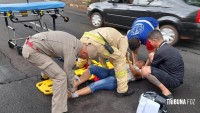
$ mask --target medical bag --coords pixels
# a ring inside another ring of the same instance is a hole
[[[157,94],[156,92],[155,92],[150,91],[146,92],[142,94],[141,95],[140,99],[139,100],[139,105],[138,105],[136,113],[167,113],[167,109],[166,102],[167,100],[163,97]]]

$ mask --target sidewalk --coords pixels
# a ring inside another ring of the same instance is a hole
[[[71,7],[76,8],[82,10],[87,10],[87,8],[91,3],[104,1],[106,0],[59,0],[65,2],[66,3]]]
[[[68,6],[78,9],[87,11],[85,10],[87,10],[87,6],[91,3],[90,1],[92,0],[60,0],[68,4]]]

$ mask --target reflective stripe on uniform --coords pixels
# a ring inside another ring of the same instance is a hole
[[[98,42],[98,43],[102,43],[100,44],[105,45],[105,42],[102,38],[102,37],[97,34],[92,33],[88,32],[85,32],[83,35],[83,37],[88,37]]]
[[[127,75],[127,70],[122,70],[124,71],[116,72],[115,71],[116,78],[119,78]]]
[[[107,51],[105,51],[104,54],[105,56],[109,56],[111,54]]]

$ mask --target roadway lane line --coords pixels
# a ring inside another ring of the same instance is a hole
[[[33,23],[35,22],[30,22],[29,23],[37,26],[38,27],[42,27],[38,24]],[[44,31],[46,28],[47,27],[43,27]],[[48,29],[49,31],[53,31],[54,30]]]

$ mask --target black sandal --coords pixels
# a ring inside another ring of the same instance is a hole
[[[168,100],[169,98],[169,100],[172,99],[173,99],[173,95],[171,94],[167,95],[167,96],[162,93],[158,94]]]

